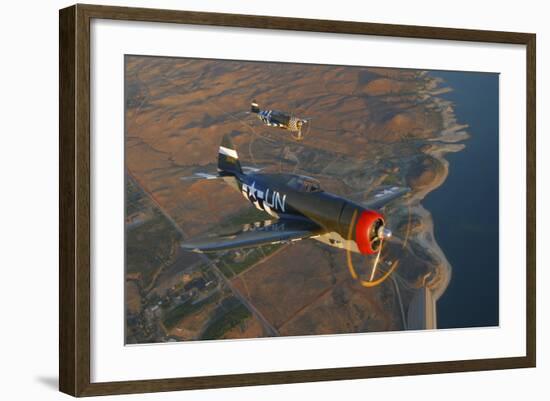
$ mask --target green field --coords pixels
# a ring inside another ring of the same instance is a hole
[[[125,191],[126,218],[136,213],[141,213],[140,224],[127,226],[125,232],[126,250],[125,259],[126,265],[125,274],[141,273],[141,284],[145,288],[150,285],[158,269],[170,263],[174,256],[177,245],[181,239],[181,235],[172,224],[153,204],[149,198],[130,177],[127,177]]]
[[[170,329],[176,326],[184,317],[192,314],[198,311],[203,307],[208,304],[212,303],[217,302],[220,296],[219,292],[211,296],[200,301],[193,303],[191,299],[173,308],[166,313],[163,319],[163,323],[166,328]]]
[[[201,339],[208,340],[217,339],[223,336],[223,334],[230,330],[252,316],[250,311],[241,303],[239,302],[235,304],[225,313],[211,322],[203,333]]]
[[[170,262],[174,255],[175,248],[181,239],[181,235],[164,216],[162,213],[155,209],[152,217],[141,225],[126,231],[126,273],[141,273],[141,280],[144,287],[146,287],[150,284],[156,270]]]

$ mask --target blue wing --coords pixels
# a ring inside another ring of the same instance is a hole
[[[404,195],[410,191],[410,188],[406,187],[402,187],[392,186],[394,187],[386,186],[388,187],[379,188],[374,194],[370,196],[370,199],[365,202],[361,204],[370,209],[379,209],[381,208],[395,199],[400,197]]]
[[[269,244],[294,241],[318,235],[324,232],[319,226],[312,222],[306,220],[281,219],[277,220],[269,220],[245,225],[236,230],[230,230],[224,233],[214,234],[200,238],[184,241],[181,245],[183,249],[190,251],[201,253],[213,252],[264,245]]]

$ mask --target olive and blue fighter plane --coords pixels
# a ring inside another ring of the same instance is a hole
[[[300,118],[288,113],[275,110],[262,110],[260,109],[255,99],[251,103],[251,107],[250,112],[256,115],[266,126],[284,129],[297,134],[293,137],[297,140],[303,140],[302,130],[305,126],[305,125],[309,123],[310,119]]]
[[[386,227],[384,217],[378,210],[386,204],[409,191],[406,187],[386,187],[374,194],[370,200],[363,204],[356,203],[348,199],[324,191],[317,180],[307,176],[291,174],[263,173],[257,169],[241,167],[237,152],[229,136],[225,135],[219,148],[217,174],[198,173],[194,178],[211,179],[222,179],[242,194],[243,197],[258,209],[267,212],[274,219],[247,224],[236,230],[220,235],[215,234],[186,241],[181,246],[186,250],[202,253],[215,252],[278,243],[291,242],[311,238],[331,246],[363,254],[380,254],[382,241],[392,235],[391,231]]]

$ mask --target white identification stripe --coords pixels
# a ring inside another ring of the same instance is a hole
[[[219,148],[219,153],[233,158],[238,159],[238,156],[237,151],[221,146]]]
[[[204,173],[198,172],[200,173],[195,173],[195,176],[200,177],[206,179],[215,179],[219,177],[217,176],[212,174]]]
[[[265,201],[264,201],[263,205],[266,212],[273,217],[278,217],[278,216]],[[266,221],[266,226],[271,225],[271,223],[270,221],[268,225]]]

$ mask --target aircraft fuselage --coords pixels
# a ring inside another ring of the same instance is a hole
[[[308,219],[326,230],[327,234],[321,235],[314,238],[329,245],[362,253],[375,253],[379,245],[378,229],[384,225],[384,217],[376,211],[367,209],[349,200],[322,190],[317,181],[309,177],[290,174],[243,173],[236,175],[239,191],[254,207],[278,218]]]

